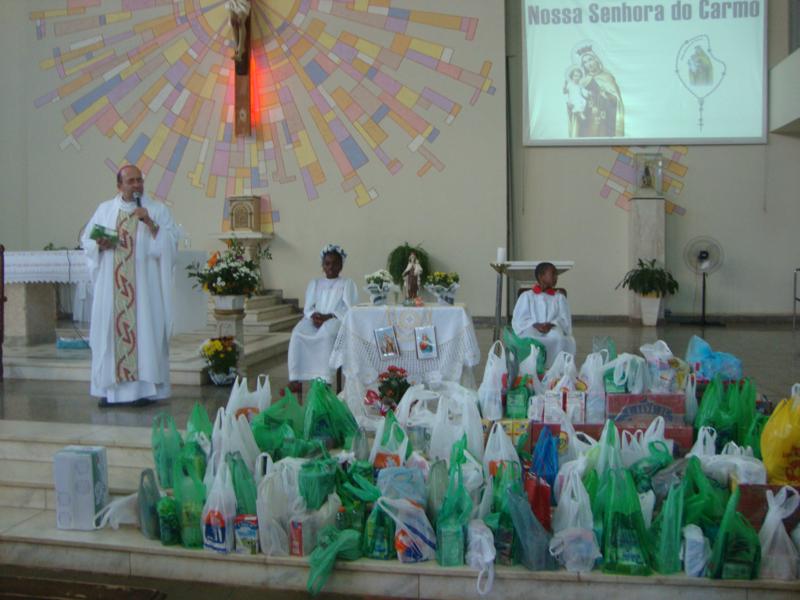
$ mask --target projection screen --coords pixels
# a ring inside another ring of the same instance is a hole
[[[765,143],[767,123],[766,0],[722,2],[706,0],[675,0],[653,1],[522,0],[524,144],[536,146],[601,145],[714,144]]]

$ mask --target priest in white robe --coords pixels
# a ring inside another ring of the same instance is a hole
[[[300,382],[320,378],[332,384],[334,372],[329,365],[334,343],[343,319],[348,311],[358,301],[358,290],[352,279],[339,277],[347,254],[339,245],[327,244],[321,252],[322,267],[325,277],[313,279],[308,285],[305,296],[304,317],[292,331],[288,353],[288,366],[290,386],[295,392],[300,390]]]
[[[571,314],[566,296],[562,291],[555,288],[557,281],[557,270],[552,263],[543,262],[536,266],[536,274],[537,284],[531,289],[521,294],[516,303],[512,317],[512,328],[518,336],[536,339],[544,345],[546,352],[546,368],[551,366],[557,354],[563,351],[575,355],[576,345],[572,333]]]
[[[100,405],[125,404],[143,405],[170,396],[169,339],[172,329],[172,310],[173,272],[177,248],[178,230],[167,207],[145,195],[143,189],[144,181],[140,170],[133,165],[123,167],[117,175],[118,195],[100,204],[85,228],[82,241],[92,282],[93,298],[90,329],[90,343],[92,358],[90,394],[100,398]],[[118,239],[116,243],[103,238],[91,239],[95,224],[117,231]]]

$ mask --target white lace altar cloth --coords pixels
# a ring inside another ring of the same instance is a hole
[[[480,363],[480,352],[472,320],[465,307],[457,304],[453,306],[433,305],[421,307],[359,305],[352,307],[344,319],[335,342],[330,362],[332,368],[342,367],[345,376],[357,378],[364,386],[373,383],[390,364],[405,369],[409,375],[409,381],[418,382],[460,381],[464,367],[473,367]],[[415,348],[415,327],[434,326],[439,357],[432,359],[418,359]],[[393,326],[400,350],[399,356],[382,358],[377,346],[375,329]]]
[[[84,250],[70,250],[68,251],[41,251],[5,252],[5,263],[4,278],[6,284],[25,283],[73,283],[90,281]]]

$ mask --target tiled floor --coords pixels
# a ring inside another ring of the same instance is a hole
[[[95,400],[88,395],[88,383],[76,382],[8,380],[0,383],[0,418],[6,419],[149,427],[154,414],[163,409],[170,411],[179,424],[184,424],[192,407],[197,400],[213,415],[217,408],[226,402],[230,388],[218,388],[211,386],[173,386],[173,398],[166,402],[143,408],[98,408]],[[707,328],[704,336],[714,349],[732,353],[742,359],[745,375],[754,379],[759,391],[775,402],[787,394],[792,384],[800,381],[800,334],[786,325],[732,325],[724,328]],[[577,362],[581,363],[591,349],[594,336],[611,336],[616,342],[619,352],[637,352],[642,344],[662,338],[678,356],[683,356],[691,336],[702,332],[696,327],[672,325],[657,328],[645,328],[635,325],[578,322],[574,328],[578,351]],[[286,361],[276,360],[275,365],[269,372],[274,396],[288,381]],[[492,340],[492,328],[478,328],[477,333],[483,359],[475,371],[476,380],[480,381],[487,352]]]

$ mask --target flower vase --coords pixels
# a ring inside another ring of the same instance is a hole
[[[235,369],[231,367],[227,373],[222,373],[213,371],[209,367],[208,373],[209,377],[214,384],[218,386],[224,386],[231,385],[235,381],[237,373]]]
[[[215,308],[219,310],[224,310],[231,311],[244,309],[245,299],[245,295],[213,295]]]
[[[380,286],[376,284],[368,284],[364,289],[369,293],[371,302],[372,304],[377,306],[386,304],[389,290],[389,285],[387,284]]]
[[[456,283],[448,287],[437,285],[427,285],[426,288],[430,293],[436,297],[438,305],[448,305],[452,306],[454,303],[456,291],[460,285]]]

